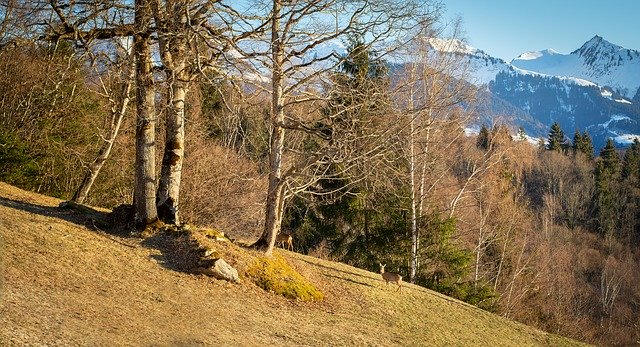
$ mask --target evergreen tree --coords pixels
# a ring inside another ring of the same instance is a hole
[[[394,193],[376,196],[368,190],[380,183],[367,179],[354,179],[341,163],[328,163],[318,168],[326,176],[305,192],[306,196],[295,199],[285,211],[283,225],[296,230],[296,237],[301,240],[301,249],[308,251],[324,242],[328,244],[332,254],[343,261],[356,266],[374,269],[383,258],[392,261],[396,254],[387,253],[388,244],[398,243],[405,234],[396,231],[407,229],[406,220],[401,212],[409,208],[396,209],[400,203]],[[382,91],[387,89],[388,79],[386,64],[371,52],[360,36],[354,36],[349,39],[346,59],[331,76],[333,83],[327,106],[321,110],[325,117],[314,125],[314,130],[321,132],[326,136],[306,139],[304,147],[310,157],[323,141],[329,141],[338,147],[342,144],[347,145],[354,151],[360,150],[358,143],[340,143],[359,137],[352,135],[361,133],[364,127],[378,128],[389,102]],[[407,249],[396,245],[398,252]]]
[[[579,149],[582,144],[583,139],[581,134],[578,129],[576,129],[574,134],[573,143],[572,150],[573,148],[574,153],[579,151]]]
[[[596,164],[595,177],[596,188],[595,197],[595,206],[596,222],[599,232],[609,240],[613,237],[616,227],[618,219],[619,203],[619,188],[618,181],[620,174],[620,159],[612,139],[608,139],[605,147],[601,150],[599,159]]]
[[[488,150],[490,146],[490,133],[488,129],[484,123],[481,128],[477,137],[476,144],[477,147],[484,150]]]
[[[574,135],[573,144],[572,148],[574,153],[583,153],[589,160],[593,160],[593,147],[592,140],[590,136],[586,130],[581,134],[577,129]]]
[[[518,129],[517,136],[520,141],[525,141],[526,139],[526,134],[525,130],[521,125]]]
[[[627,238],[631,244],[636,245],[640,242],[640,141],[636,138],[629,148],[625,152],[622,165],[621,180],[621,196],[619,200],[623,203],[621,216],[620,229],[621,233]]]
[[[629,178],[633,176],[640,176],[640,141],[636,138],[632,144],[625,152],[623,160],[622,171],[622,175],[623,179]]]
[[[554,122],[551,127],[548,138],[549,143],[547,149],[555,151],[562,152],[566,149],[567,144],[566,143],[565,135],[558,122]]]
[[[609,138],[604,148],[600,152],[601,163],[603,164],[603,168],[612,174],[617,174],[620,170],[620,158],[615,146],[614,141],[610,138]]]
[[[579,148],[581,152],[585,154],[586,155],[588,159],[593,160],[594,158],[594,149],[592,140],[588,132],[585,130],[582,135],[582,146]]]
[[[383,93],[388,84],[388,69],[385,62],[377,57],[364,42],[363,36],[355,36],[349,37],[347,55],[337,71],[332,75],[333,85],[328,105],[323,111],[327,116],[328,123],[322,126],[333,130],[340,128],[349,131],[358,128],[357,123],[373,122],[376,117],[371,117],[389,104],[388,100],[383,100],[385,93]]]

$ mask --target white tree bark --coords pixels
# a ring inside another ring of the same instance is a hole
[[[154,81],[152,72],[150,23],[151,19],[151,8],[148,0],[141,0],[135,2],[135,18],[136,32],[134,36],[134,53],[136,57],[136,83],[137,87],[136,100],[137,119],[136,124],[136,152],[135,175],[134,202],[136,224],[143,226],[157,221],[156,195],[155,150],[155,126],[156,122]]]
[[[159,0],[153,0],[153,10],[155,22],[158,27],[158,37],[161,60],[166,74],[168,89],[167,93],[166,130],[165,144],[157,195],[157,205],[159,218],[167,223],[180,225],[179,204],[180,190],[185,143],[185,101],[191,76],[187,62],[188,56],[188,1],[170,1],[161,4]]]

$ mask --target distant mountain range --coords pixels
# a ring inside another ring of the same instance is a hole
[[[513,127],[522,126],[530,136],[545,137],[552,122],[558,122],[568,137],[572,136],[575,130],[589,131],[597,148],[602,147],[607,138],[613,138],[619,146],[626,146],[636,137],[640,138],[640,52],[615,45],[596,35],[571,54],[562,54],[550,49],[524,53],[509,63],[501,59],[490,56],[481,50],[469,46],[459,41],[432,39],[431,46],[439,52],[461,56],[468,67],[467,81],[481,87],[484,101],[478,111],[480,117],[470,127],[478,128],[483,123],[490,125],[497,118],[504,122],[505,116]]]

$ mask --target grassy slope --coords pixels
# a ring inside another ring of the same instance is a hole
[[[393,287],[385,287],[379,275],[342,264],[282,251],[292,265],[325,293],[325,301],[313,303],[293,301],[261,290],[251,283],[231,284],[206,277],[177,272],[163,266],[161,251],[144,246],[138,239],[117,237],[85,228],[87,217],[72,211],[57,208],[59,200],[31,193],[0,183],[0,242],[2,281],[0,285],[0,346],[49,345],[119,346],[282,345],[286,346],[353,345],[387,346],[398,345],[482,345],[486,346],[573,345],[578,343],[527,327],[409,283],[399,294]]]

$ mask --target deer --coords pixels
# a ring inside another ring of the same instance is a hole
[[[402,286],[402,277],[401,275],[396,273],[386,272],[385,269],[386,264],[379,263],[380,267],[380,273],[384,281],[385,281],[388,287],[389,282],[393,282],[397,284],[399,288],[395,291],[400,291]]]
[[[286,245],[286,249],[289,250],[293,251],[293,239],[291,235],[291,234],[282,233],[278,233],[276,236],[276,243],[280,245],[284,248],[285,243]]]

